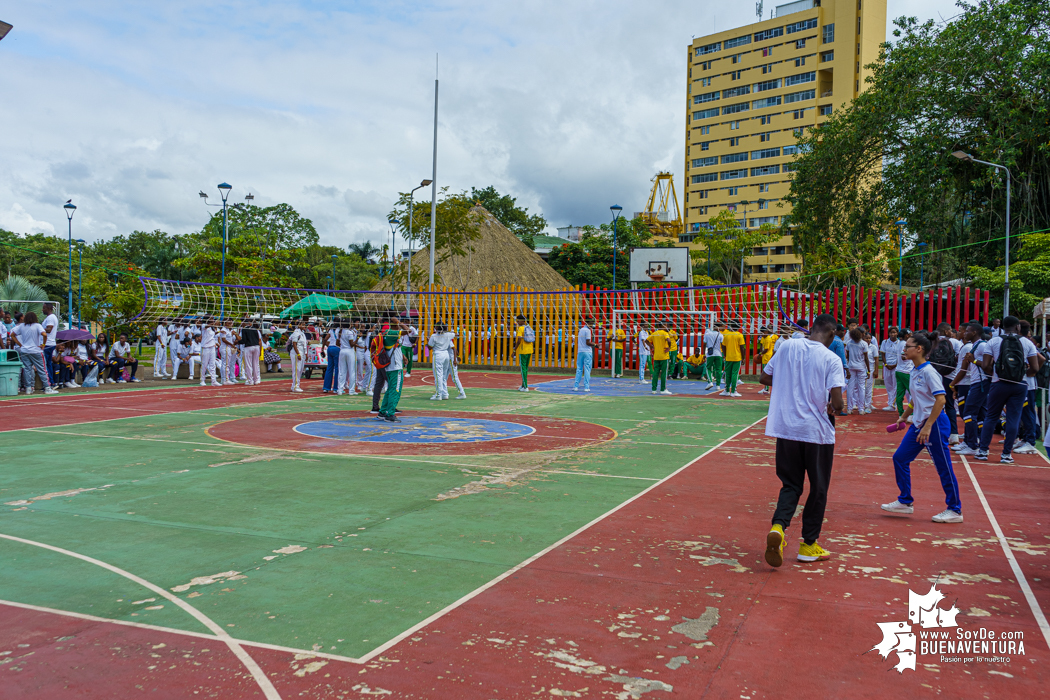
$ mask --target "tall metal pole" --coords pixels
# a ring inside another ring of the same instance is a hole
[[[68,308],[68,327],[72,330],[72,322],[73,316],[72,312],[73,308],[72,301],[72,278],[71,274],[72,270],[71,263],[72,244],[71,231],[71,216],[68,223],[69,227],[69,237],[68,252],[69,262],[68,269],[69,273],[68,284],[68,296],[67,300]]]
[[[408,238],[409,254],[408,259],[406,285],[406,294],[405,298],[406,306],[406,315],[410,314],[411,271],[412,269],[412,258],[413,252],[412,248],[413,234],[413,223],[414,193],[415,189],[410,191]]]
[[[1011,193],[1011,174],[1008,168],[1002,168],[1006,171],[1007,179],[1006,220],[1005,261],[1004,300],[1004,317],[1009,315],[1010,299],[1010,279],[1009,275],[1010,263],[1010,215]]]
[[[432,182],[431,222],[429,254],[429,284],[433,286],[435,275],[435,238],[437,215],[437,147],[438,125],[438,105],[439,81],[436,76],[435,81],[434,122],[433,151]]]
[[[225,280],[225,262],[228,233],[228,224],[226,198],[223,196],[223,230],[222,253],[222,262],[221,283],[220,320],[224,320],[224,302]]]
[[[82,241],[78,241],[78,314],[77,312],[78,329],[80,328],[82,321]]]

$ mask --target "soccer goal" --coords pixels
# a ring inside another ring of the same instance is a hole
[[[690,353],[693,349],[703,347],[703,333],[707,330],[713,328],[717,320],[717,313],[713,311],[647,310],[617,309],[612,312],[612,330],[614,335],[621,328],[628,337],[637,337],[641,329],[651,333],[655,326],[666,323],[678,333],[680,350],[684,353]]]

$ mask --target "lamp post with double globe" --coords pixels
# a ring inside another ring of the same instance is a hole
[[[222,200],[222,204],[212,204],[207,201],[208,195],[201,190],[198,195],[203,199],[206,206],[222,206],[223,216],[223,230],[222,241],[221,264],[220,307],[220,321],[224,318],[225,267],[225,265],[228,237],[228,216],[227,199],[232,188],[230,184],[224,182],[217,185]]]

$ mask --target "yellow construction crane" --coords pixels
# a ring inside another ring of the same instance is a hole
[[[657,236],[670,237],[676,240],[684,229],[673,181],[673,175],[669,172],[660,172],[652,179],[653,185],[644,211],[638,214],[649,227],[650,231]]]

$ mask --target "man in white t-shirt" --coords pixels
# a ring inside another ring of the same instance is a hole
[[[904,412],[904,400],[909,388],[911,372],[915,365],[905,356],[904,352],[910,332],[908,329],[902,329],[899,333],[897,342],[898,346],[898,353],[899,361],[895,371],[896,393],[896,406],[899,418]]]
[[[457,334],[453,331],[449,331],[448,334],[450,345],[447,352],[448,356],[448,363],[446,367],[446,373],[445,384],[447,389],[449,379],[452,379],[459,392],[456,399],[467,399],[464,388],[458,375],[458,363],[456,343]]]
[[[638,347],[638,364],[640,383],[646,384],[645,373],[646,365],[649,360],[649,352],[647,343],[648,333],[643,325],[639,324],[637,332]]]
[[[53,312],[54,307],[51,303],[46,303],[42,306],[45,317],[42,325],[47,335],[46,341],[43,350],[43,354],[47,372],[52,386],[58,385],[57,377],[58,367],[54,360],[53,356],[57,343],[57,333],[60,329],[60,325],[58,317]]]
[[[213,387],[222,385],[217,375],[219,337],[213,324],[213,320],[209,317],[204,320],[200,334],[201,362],[200,386],[206,386],[206,377],[210,377]]]
[[[590,392],[590,377],[593,364],[593,335],[589,319],[583,318],[581,324],[577,339],[577,357],[576,370],[573,391],[578,392],[582,378],[585,392]]]
[[[958,396],[959,412],[963,419],[963,440],[953,448],[957,455],[975,455],[978,445],[978,434],[980,422],[984,416],[984,407],[987,389],[984,385],[982,370],[974,359],[984,341],[980,339],[983,329],[979,323],[971,322],[963,327],[962,340],[963,344],[958,354],[958,372],[952,381],[952,385]]]
[[[165,319],[161,317],[155,330],[155,352],[153,366],[153,374],[154,378],[162,378],[168,376],[167,369],[167,346],[168,334]]]
[[[1002,455],[999,463],[1013,464],[1012,452],[1017,437],[1023,406],[1028,394],[1027,376],[1034,375],[1041,365],[1042,358],[1032,342],[1017,335],[1019,320],[1011,315],[1002,320],[1002,334],[993,338],[981,348],[985,351],[978,361],[985,373],[991,373],[992,379],[985,405],[986,416],[981,432],[978,449],[974,458],[979,461],[987,461],[989,447],[1001,412],[1006,408],[1006,422]],[[1022,355],[1023,361],[1012,367],[1013,376],[1000,377],[997,365],[1005,344],[1010,348],[1004,361],[1011,359],[1021,360],[1016,354]],[[1020,344],[1017,354],[1013,351]]]
[[[708,368],[709,383],[705,389],[712,389],[721,386],[722,380],[723,365],[722,346],[725,338],[721,332],[725,327],[723,323],[717,322],[714,328],[709,328],[704,332],[703,341],[705,348],[706,363]]]
[[[372,365],[368,351],[368,344],[370,340],[370,336],[365,323],[359,323],[354,329],[356,337],[354,345],[354,351],[356,358],[356,390],[362,393],[369,391]]]
[[[408,334],[401,338],[401,347],[404,357],[404,378],[410,378],[413,364],[413,357],[415,349],[415,345],[419,336],[418,328],[408,325]],[[407,315],[404,319],[407,325],[408,318]]]
[[[1028,386],[1027,398],[1023,406],[1019,434],[1013,452],[1019,454],[1039,454],[1035,446],[1039,431],[1039,422],[1036,397],[1038,385],[1034,371],[1026,376],[1026,382]],[[1031,324],[1027,321],[1021,321],[1019,325],[1019,336],[1037,350],[1037,355],[1033,359],[1037,371],[1044,359],[1031,337]]]
[[[817,543],[822,528],[833,461],[835,442],[834,414],[843,410],[843,392],[846,382],[841,360],[828,349],[837,323],[833,315],[821,314],[814,319],[809,337],[787,340],[763,368],[759,383],[777,389],[771,393],[765,435],[776,438],[776,473],[782,484],[766,544],[765,559],[771,566],[778,567],[782,564],[785,533],[794,515],[808,475],[810,491],[802,516],[802,541],[797,560],[808,562],[826,559],[831,555]]]
[[[336,395],[342,395],[344,392],[351,395],[357,395],[357,357],[356,352],[357,332],[352,323],[344,319],[341,323],[339,338],[338,374],[338,386],[336,390]]]
[[[883,378],[888,402],[882,411],[893,411],[897,409],[894,404],[896,395],[896,368],[900,360],[900,348],[898,344],[898,329],[892,325],[888,330],[888,337],[882,341],[879,347],[879,352],[883,367]]]
[[[435,326],[435,331],[431,336],[427,344],[431,351],[432,368],[435,386],[435,392],[430,400],[445,400],[449,399],[447,384],[447,367],[449,360],[448,350],[451,346],[451,334],[447,333],[445,324],[438,322]],[[398,354],[403,361],[404,353],[398,352],[391,355]]]

